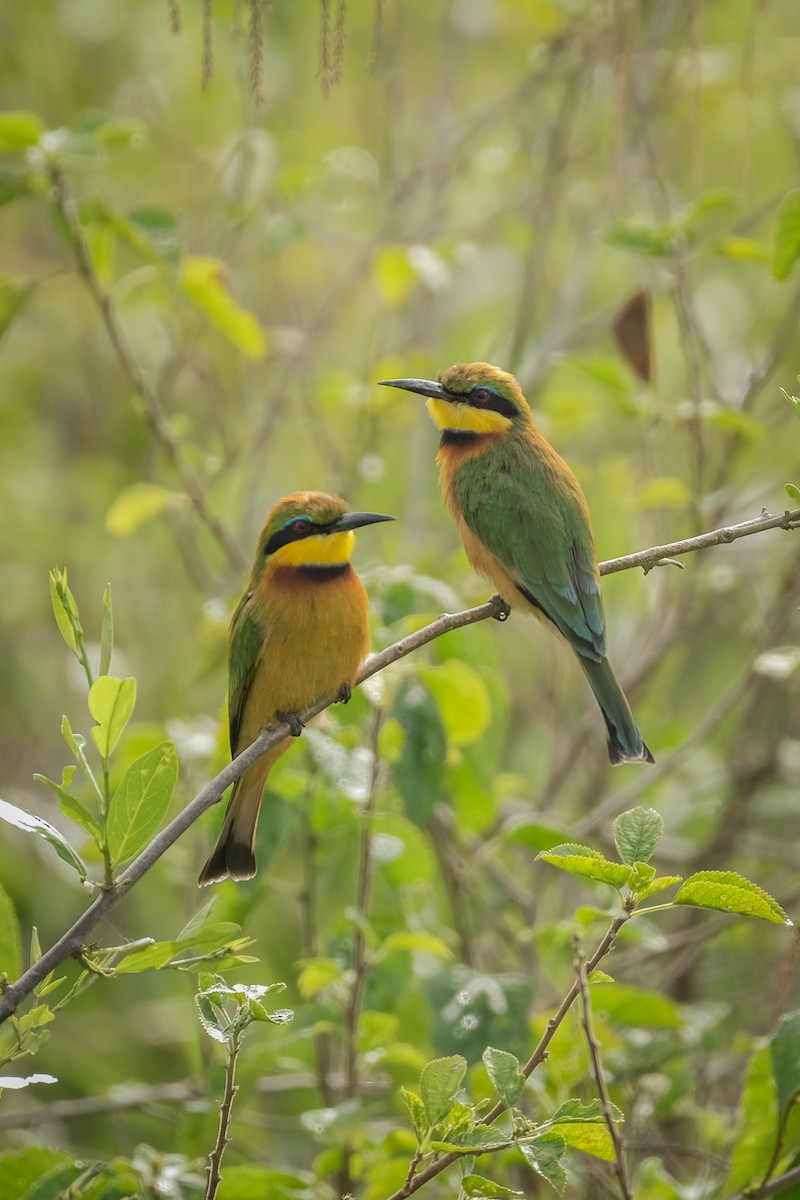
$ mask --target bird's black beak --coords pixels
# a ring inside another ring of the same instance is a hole
[[[352,530],[374,523],[396,520],[393,516],[384,514],[364,512],[348,512],[343,514],[328,526],[328,532],[334,533]]]
[[[449,393],[437,382],[421,379],[407,378],[384,381],[380,381],[380,386],[389,386],[419,394],[428,397],[440,399],[450,399]]]

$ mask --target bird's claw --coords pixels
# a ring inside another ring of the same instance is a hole
[[[506,621],[511,611],[510,605],[500,596],[496,594],[491,599],[496,611],[492,614],[492,618],[502,622]]]
[[[337,703],[345,704],[349,702],[352,696],[352,685],[346,681],[340,687],[337,696]]]
[[[284,722],[289,726],[292,737],[297,737],[301,736],[304,727],[304,723],[300,719],[297,713],[278,712],[276,715],[280,721]]]

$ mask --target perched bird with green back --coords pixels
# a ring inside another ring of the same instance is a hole
[[[605,720],[610,762],[653,761],[606,656],[605,621],[598,566],[589,514],[584,495],[575,475],[538,430],[516,377],[488,363],[455,364],[434,381],[412,378],[383,381],[386,385],[427,396],[427,409],[442,435],[437,460],[444,497],[455,518],[468,557],[475,569],[489,579],[509,607],[523,607],[553,627],[575,651]]]
[[[269,513],[260,536],[249,583],[232,617],[229,647],[229,725],[231,753],[234,757],[252,743],[263,728],[287,719],[295,736],[302,731],[297,714],[322,697],[336,696],[342,702],[348,701],[355,678],[369,647],[367,594],[350,561],[355,541],[354,529],[395,518],[370,512],[348,512],[344,500],[319,492],[297,492],[279,501]],[[269,770],[290,744],[286,740],[266,752],[236,780],[218,840],[197,881],[202,886],[230,877],[236,880],[251,878],[256,872],[254,845],[263,790]]]

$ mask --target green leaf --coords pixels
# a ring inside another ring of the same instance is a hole
[[[427,824],[435,804],[440,797],[444,778],[447,744],[445,727],[437,705],[429,690],[412,679],[399,689],[394,706],[394,715],[403,729],[405,737],[400,757],[391,766],[391,772],[409,819],[422,828]]]
[[[420,1078],[420,1093],[430,1125],[433,1126],[446,1116],[453,1104],[466,1074],[467,1066],[466,1060],[460,1054],[429,1061],[422,1071]]]
[[[110,801],[106,831],[108,848],[115,865],[136,856],[147,844],[160,825],[169,805],[178,775],[178,762],[175,746],[167,740],[138,758],[131,764]]]
[[[108,675],[113,649],[113,614],[110,583],[106,584],[103,595],[103,605],[100,642],[100,654],[99,675]]]
[[[668,226],[656,228],[634,223],[626,225],[615,225],[606,233],[606,240],[609,245],[645,256],[663,257],[669,253],[670,240],[674,234],[674,228]]]
[[[450,659],[444,663],[436,666],[420,668],[419,675],[428,688],[436,703],[449,741],[453,746],[461,746],[477,740],[485,731],[491,718],[491,704],[488,691],[482,677],[464,661],[457,659]]]
[[[66,715],[62,715],[61,727],[60,727],[62,735],[69,748],[76,758],[80,759],[85,742],[82,736],[74,734],[69,721]]]
[[[78,653],[78,643],[82,635],[76,602],[67,582],[67,572],[56,568],[49,572],[50,592],[52,606],[58,627],[66,644],[74,653]]]
[[[675,875],[675,876],[656,877],[644,887],[639,888],[637,893],[639,902],[656,893],[681,882],[683,877]]]
[[[593,1004],[596,1010],[603,1013],[617,1024],[640,1028],[678,1029],[684,1024],[679,1006],[668,997],[653,991],[616,983],[610,983],[598,989],[593,995]]]
[[[6,1152],[0,1155],[0,1195],[5,1200],[24,1200],[30,1190],[42,1176],[59,1166],[74,1163],[71,1155],[43,1146],[31,1146],[22,1150]]]
[[[674,899],[674,903],[693,906],[760,918],[774,923],[792,925],[782,907],[765,890],[733,871],[701,871],[689,877],[682,885]]]
[[[439,936],[426,931],[399,930],[389,935],[383,943],[376,958],[382,960],[394,953],[401,952],[413,952],[418,951],[430,954],[444,960],[454,957],[450,948]]]
[[[633,869],[628,884],[630,891],[638,895],[649,886],[655,877],[656,873],[656,868],[649,864],[637,861],[632,864]]]
[[[560,1106],[553,1114],[550,1120],[555,1123],[562,1122],[596,1122],[605,1120],[604,1110],[601,1101],[597,1098],[585,1104],[577,1098],[571,1098]],[[623,1112],[616,1106],[611,1103],[610,1108],[612,1118],[615,1122],[624,1120]]]
[[[105,675],[97,678],[90,689],[88,699],[89,711],[98,724],[90,730],[100,753],[105,760],[110,756],[118,742],[133,712],[136,698],[136,680],[132,677],[122,680],[112,676]]]
[[[214,1040],[223,1044],[228,1040],[232,1023],[222,1011],[215,1005],[207,994],[202,992],[195,995],[195,1002],[201,1023],[206,1033]]]
[[[517,1101],[524,1090],[526,1081],[521,1071],[519,1061],[513,1054],[490,1046],[483,1052],[482,1059],[489,1075],[491,1081],[502,1103],[507,1107],[512,1107]]]
[[[38,115],[28,112],[20,111],[0,112],[0,154],[18,154],[38,143],[44,131],[44,126]]]
[[[611,885],[617,889],[628,883],[632,875],[632,868],[626,864],[615,863],[606,859],[600,852],[579,844],[566,843],[555,847],[549,851],[540,852],[536,857],[571,873]]]
[[[431,1127],[431,1123],[428,1117],[424,1103],[419,1095],[401,1085],[400,1092],[401,1096],[407,1108],[419,1143],[423,1142]]]
[[[16,980],[22,972],[22,955],[19,925],[14,905],[5,890],[0,885],[0,976],[4,975],[11,981]]]
[[[187,503],[186,495],[149,483],[137,483],[130,486],[117,496],[106,514],[105,525],[107,532],[118,537],[127,537],[136,531],[141,525],[168,510],[179,508]]]
[[[34,289],[34,284],[25,278],[6,275],[0,275],[0,339],[4,335],[15,319],[20,313]],[[0,205],[2,201],[2,194],[0,190]]]
[[[535,1172],[549,1183],[559,1195],[563,1195],[567,1181],[567,1175],[560,1162],[566,1148],[563,1138],[555,1136],[551,1138],[543,1138],[520,1143],[519,1148],[525,1159]]]
[[[785,492],[790,498],[797,503],[800,502],[800,488],[793,484],[789,483],[784,485]]]
[[[342,982],[344,978],[344,968],[339,962],[331,958],[317,957],[305,961],[298,977],[297,985],[300,995],[305,999],[310,999],[317,995],[329,986]]]
[[[762,1179],[774,1149],[778,1118],[777,1094],[770,1047],[765,1045],[753,1053],[744,1070],[736,1133],[732,1151],[729,1171],[719,1194],[726,1196],[739,1192],[755,1181]]]
[[[204,314],[213,326],[250,359],[259,360],[263,358],[266,347],[265,333],[257,318],[237,305],[227,290],[224,281],[225,264],[217,258],[189,256],[181,261],[178,272],[178,284],[181,290]]]
[[[432,1140],[431,1147],[435,1150],[446,1152],[456,1151],[460,1153],[473,1153],[478,1154],[498,1149],[508,1144],[509,1137],[483,1124],[469,1124],[454,1131],[445,1130],[440,1138]]]
[[[43,819],[28,813],[5,801],[0,799],[0,818],[10,824],[23,831],[35,833],[50,843],[62,860],[75,869],[82,882],[87,876],[87,868],[80,856],[60,832]]]
[[[778,211],[774,236],[772,258],[772,271],[775,278],[781,281],[787,279],[800,255],[800,188],[786,193]]]
[[[648,863],[652,857],[663,835],[664,823],[660,814],[652,808],[640,806],[619,815],[612,824],[615,844],[622,860],[629,865],[639,862]]]
[[[71,764],[62,769],[62,780],[60,784],[39,773],[34,773],[33,778],[37,781],[42,783],[59,796],[61,812],[85,831],[96,842],[98,846],[102,846],[103,842],[101,830],[95,818],[83,804],[67,790],[70,784],[76,768]]]
[[[70,1185],[85,1175],[88,1164],[80,1161],[67,1163],[48,1172],[38,1180],[26,1194],[24,1200],[62,1200],[65,1196],[71,1199],[71,1194],[77,1198],[87,1195],[82,1188],[70,1193]],[[87,1200],[97,1200],[99,1193],[95,1191],[93,1196],[87,1196]],[[116,1197],[117,1193],[111,1193]]]
[[[800,1008],[783,1016],[770,1040],[770,1049],[779,1111],[781,1116],[790,1104],[797,1101],[798,1089],[800,1089]]]
[[[604,1161],[613,1162],[615,1158],[614,1144],[607,1126],[604,1120],[597,1120],[593,1122],[576,1122],[556,1123],[551,1126],[552,1130],[562,1138],[568,1147],[582,1151]]]
[[[524,1198],[524,1193],[519,1191],[508,1188],[484,1177],[473,1173],[470,1173],[462,1177],[461,1186],[463,1194],[468,1197],[488,1198],[488,1200],[515,1200],[520,1197]]]

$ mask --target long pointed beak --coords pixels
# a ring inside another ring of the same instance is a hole
[[[450,394],[437,382],[421,379],[407,378],[384,381],[380,381],[380,386],[390,386],[429,397],[443,399],[448,399]]]
[[[394,516],[376,513],[362,512],[350,512],[340,515],[328,528],[328,532],[339,532],[353,530],[370,524],[387,521],[392,521],[396,519]]]

